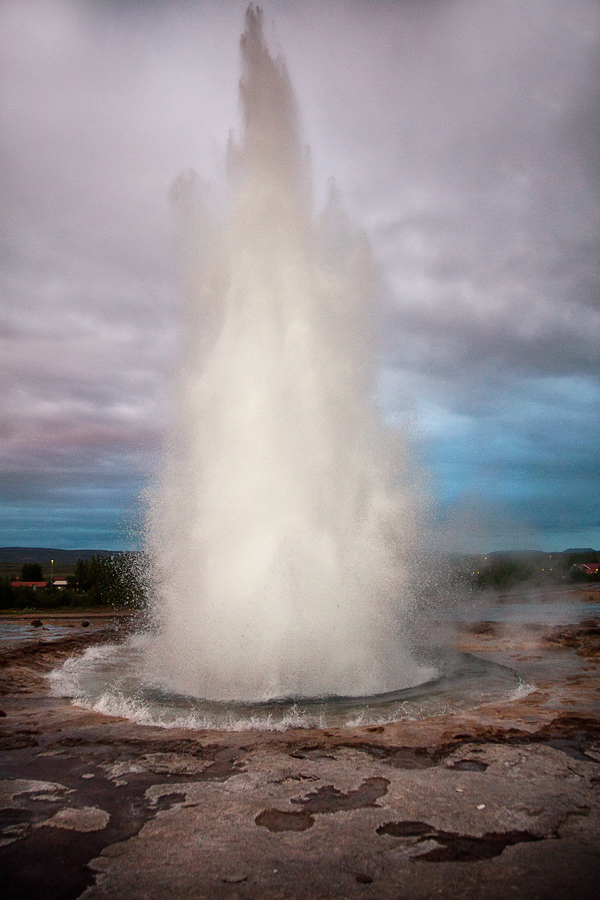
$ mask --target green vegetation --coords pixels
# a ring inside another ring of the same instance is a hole
[[[592,550],[580,553],[562,552],[549,554],[540,552],[522,553],[491,553],[485,557],[471,558],[470,587],[477,590],[491,589],[505,591],[521,585],[539,586],[543,585],[596,582],[600,581],[600,575],[586,573],[577,568],[577,564],[599,562],[600,553]]]
[[[74,574],[67,578],[69,588],[86,597],[91,605],[107,605],[140,609],[145,606],[146,596],[145,583],[146,579],[142,570],[142,558],[140,554],[126,553],[117,556],[94,556],[90,561],[78,559]]]
[[[22,581],[39,582],[44,580],[44,578],[41,564],[28,562],[23,564],[21,568],[20,579]]]
[[[534,574],[534,567],[526,562],[503,556],[495,558],[473,576],[473,587],[477,589],[488,589],[507,590],[518,584],[531,580]]]
[[[10,582],[16,579],[9,577],[0,577],[0,609],[36,610],[80,607],[84,608],[100,606],[117,608],[144,609],[147,602],[148,567],[146,558],[137,552],[93,556],[91,560],[78,559],[73,573],[67,576],[67,589],[61,589],[49,584],[44,588],[12,587]],[[25,563],[21,568],[21,581],[42,581],[44,577],[37,577],[41,571],[41,565],[34,563]],[[34,572],[36,577],[24,577],[24,573],[28,574]]]
[[[17,581],[44,582],[42,563],[30,559],[34,553],[44,561],[45,571],[49,572],[50,554],[58,555],[66,552],[47,549],[4,548],[23,551],[20,558],[0,562],[0,610],[52,610],[95,607],[143,609],[148,605],[150,562],[142,552],[89,552],[87,558],[60,560],[54,559],[54,579],[67,580],[67,586],[64,590],[48,584],[46,588],[11,587],[11,582]],[[502,553],[494,552],[484,556],[440,554],[430,553],[423,569],[422,594],[436,596],[438,591],[491,590],[501,591],[556,584],[583,584],[600,582],[600,574],[590,574],[576,567],[581,564],[600,562],[600,552],[592,549],[583,551]]]
[[[586,551],[578,552],[578,551],[566,553],[566,565],[570,567],[571,566],[577,564],[595,563],[600,562],[600,551],[588,550]]]

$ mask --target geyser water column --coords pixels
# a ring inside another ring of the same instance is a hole
[[[263,36],[261,11],[250,5],[241,42],[243,127],[241,141],[229,146],[229,210],[218,224],[205,211],[192,177],[182,180],[177,191],[186,224],[187,311],[176,400],[176,418],[160,488],[150,516],[149,541],[157,578],[153,611],[158,631],[147,654],[146,677],[167,690],[214,700],[262,701],[272,697],[365,696],[411,686],[430,676],[412,659],[403,632],[411,600],[407,564],[414,547],[417,506],[402,463],[403,449],[382,425],[373,398],[375,377],[373,274],[366,242],[348,227],[333,188],[325,212],[318,220],[312,213],[307,157],[299,137],[295,98],[283,61],[270,56]]]

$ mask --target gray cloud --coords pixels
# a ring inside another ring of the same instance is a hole
[[[317,203],[323,198],[326,178],[335,174],[352,217],[365,227],[382,273],[382,404],[393,421],[412,408],[421,421],[421,448],[441,495],[441,518],[461,514],[466,544],[482,532],[491,543],[522,540],[542,543],[580,534],[582,543],[599,543],[598,521],[591,498],[597,495],[598,340],[600,329],[599,81],[600,10],[595,0],[492,0],[279,2],[264,3],[272,47],[281,44],[297,94],[312,155]],[[180,294],[168,197],[171,182],[190,165],[223,189],[226,135],[237,122],[238,42],[246,2],[156,2],[91,3],[75,0],[4,0],[0,5],[0,166],[0,208],[3,314],[0,411],[4,543],[123,546],[123,529],[156,462],[169,417],[168,383],[176,358]],[[482,527],[496,516],[496,530]]]

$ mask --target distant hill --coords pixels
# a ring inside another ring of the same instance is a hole
[[[527,557],[546,556],[550,555],[546,551],[532,550],[497,550],[493,551],[488,551],[485,557]],[[562,551],[551,551],[554,553],[558,553]]]
[[[39,563],[46,566],[52,558],[56,564],[75,565],[78,559],[91,560],[92,556],[105,555],[119,556],[127,551],[122,551],[95,549],[78,549],[66,550],[54,548],[8,547],[0,547],[0,562],[20,567],[25,562]]]
[[[585,554],[592,554],[598,552],[592,548],[570,548],[565,550],[559,551],[554,550],[550,551],[526,550],[510,551],[512,550],[490,551],[485,555],[489,557],[493,556],[498,557],[546,557],[550,555]]]

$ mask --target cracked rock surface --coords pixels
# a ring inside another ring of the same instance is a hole
[[[525,879],[533,873],[543,881],[546,859],[568,853],[576,840],[580,858],[596,858],[600,835],[599,770],[595,764],[574,759],[550,746],[465,745],[434,768],[403,770],[351,748],[342,748],[331,758],[297,760],[284,753],[257,751],[244,755],[244,771],[221,782],[183,782],[148,790],[150,802],[171,796],[174,804],[147,822],[135,837],[110,847],[90,864],[97,873],[97,883],[82,895],[87,900],[165,896],[176,871],[179,897],[228,897],[235,882],[238,897],[359,897],[365,883],[376,885],[378,897],[399,897],[410,887],[410,896],[425,896],[447,880],[458,885],[486,886],[486,896],[494,896],[496,881],[501,883],[508,868],[512,879]],[[485,773],[452,768],[451,762],[476,755],[488,764]]]
[[[515,668],[536,689],[517,699],[416,722],[406,721],[370,727],[289,730],[282,733],[164,730],[90,712],[48,695],[44,674],[74,651],[73,639],[0,659],[3,716],[0,720],[0,865],[3,900],[141,900],[223,898],[255,900],[351,900],[362,897],[426,900],[433,897],[538,900],[597,900],[600,881],[600,702],[594,625],[564,627],[553,633],[526,626],[463,629],[457,639],[461,648]]]

